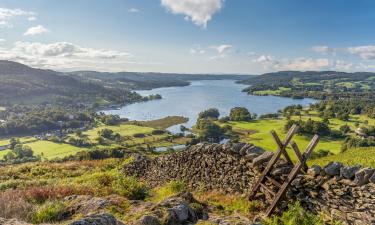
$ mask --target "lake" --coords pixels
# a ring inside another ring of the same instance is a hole
[[[147,96],[153,94],[161,94],[164,99],[144,102],[128,105],[116,110],[106,110],[105,113],[110,114],[116,114],[131,120],[151,120],[163,118],[167,116],[183,116],[189,118],[189,121],[184,125],[189,128],[195,124],[199,112],[212,107],[219,109],[221,116],[225,116],[229,114],[231,108],[239,106],[247,108],[250,112],[260,115],[268,113],[274,113],[283,108],[289,105],[296,104],[300,104],[306,106],[317,101],[312,99],[298,99],[270,96],[259,96],[249,95],[241,91],[248,85],[237,84],[234,80],[206,80],[202,81],[192,81],[190,86],[180,87],[157,88],[157,89],[142,91],[137,91],[140,95]],[[179,132],[179,125],[168,128],[172,132]]]

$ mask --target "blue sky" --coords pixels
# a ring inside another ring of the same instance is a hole
[[[14,60],[36,67],[66,71],[75,70],[175,72],[184,73],[225,73],[254,74],[282,70],[330,70],[353,71],[375,71],[375,0],[316,0],[312,1],[290,0],[164,0],[31,0],[0,0],[0,59]]]

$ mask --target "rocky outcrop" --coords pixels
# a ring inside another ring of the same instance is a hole
[[[121,222],[116,219],[113,215],[109,214],[101,214],[97,215],[91,215],[83,218],[77,221],[71,223],[68,225],[123,225],[125,224]]]
[[[204,144],[193,146],[186,150],[151,159],[139,157],[132,163],[125,166],[124,171],[127,175],[137,176],[153,186],[160,185],[172,180],[183,180],[191,189],[198,188],[215,189],[230,193],[248,193],[255,179],[265,167],[274,153],[264,151],[250,144],[239,143],[234,145]],[[374,170],[370,168],[346,167],[339,163],[333,162],[324,167],[312,166],[306,175],[298,175],[287,194],[288,199],[299,199],[307,209],[316,212],[324,212],[349,224],[375,224],[375,195]],[[282,160],[277,163],[271,174],[275,180],[282,182],[292,167]],[[272,183],[268,183],[269,188],[274,190]]]

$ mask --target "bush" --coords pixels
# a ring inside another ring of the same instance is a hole
[[[33,209],[33,205],[26,201],[21,191],[11,190],[3,192],[0,192],[0,218],[16,218],[22,220],[26,220],[29,216],[30,213]]]
[[[137,133],[132,135],[134,136],[132,137],[139,138],[144,138],[145,136],[145,134],[141,133]]]
[[[152,133],[154,135],[161,135],[165,133],[165,131],[163,130],[155,129],[157,130],[153,130]]]
[[[275,216],[271,218],[265,220],[262,224],[267,225],[292,225],[296,224],[301,225],[322,225],[324,224],[322,220],[322,219],[315,215],[307,212],[302,208],[299,202],[296,203],[292,205],[289,205],[288,211],[286,211],[280,216]]]
[[[64,218],[64,214],[66,214],[66,209],[65,205],[60,202],[55,201],[53,202],[48,202],[41,206],[32,214],[31,221],[36,224],[43,223],[51,223],[63,220]]]
[[[148,188],[142,183],[138,182],[136,178],[132,177],[128,177],[120,175],[119,175],[116,180],[114,186],[115,190],[121,195],[131,200],[144,200],[148,195]]]

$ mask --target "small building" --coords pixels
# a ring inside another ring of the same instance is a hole
[[[367,134],[365,133],[363,128],[357,128],[355,131],[356,135],[363,138],[367,138]]]

